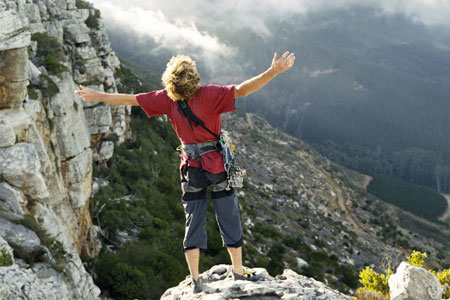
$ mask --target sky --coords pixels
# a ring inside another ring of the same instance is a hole
[[[450,26],[450,0],[319,0],[226,0],[123,0],[90,0],[96,8],[100,9],[105,23],[131,28],[140,34],[152,38],[160,48],[170,49],[175,52],[184,53],[189,49],[188,55],[201,56],[207,64],[211,62],[223,61],[235,55],[238,51],[232,44],[222,41],[214,33],[213,27],[230,27],[245,31],[251,30],[263,37],[269,35],[276,34],[270,27],[270,21],[294,16],[300,18],[311,13],[341,9],[349,10],[356,5],[375,8],[380,14],[391,15],[399,14],[410,18],[414,21],[431,27]]]

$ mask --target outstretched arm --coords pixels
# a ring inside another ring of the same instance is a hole
[[[287,51],[280,57],[282,58],[278,59],[278,55],[275,51],[271,66],[264,72],[259,75],[245,81],[237,86],[236,86],[234,95],[236,99],[237,98],[242,96],[246,96],[260,89],[278,75],[288,70],[293,66],[295,61],[295,57],[294,53],[290,53]]]
[[[80,85],[80,90],[74,91],[85,101],[92,101],[94,100],[104,102],[109,104],[118,105],[124,105],[139,106],[135,95],[123,94],[104,93],[95,91],[95,90]]]

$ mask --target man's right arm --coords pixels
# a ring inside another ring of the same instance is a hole
[[[90,88],[85,87],[80,85],[80,90],[74,92],[79,96],[85,101],[92,101],[94,100],[114,105],[122,105],[139,106],[137,100],[136,95],[124,94],[120,94],[106,93],[98,92]]]

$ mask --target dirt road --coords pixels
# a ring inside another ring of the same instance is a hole
[[[371,176],[365,175],[364,174],[364,179],[362,183],[362,188],[366,190],[367,190],[368,185],[369,185],[373,178]]]
[[[438,218],[439,220],[444,222],[449,221],[450,221],[450,194],[440,194],[445,197],[447,201],[447,209],[442,216]]]
[[[332,187],[337,196],[337,200],[336,202],[337,206],[341,211],[347,222],[348,222],[353,226],[354,230],[358,232],[361,236],[370,237],[370,234],[368,234],[358,222],[354,219],[345,203],[346,201],[344,194],[345,194],[338,184],[337,184],[335,180],[330,177],[327,172],[320,167],[315,165],[312,161],[311,157],[308,153],[304,152],[304,161],[313,169],[320,173],[323,177]]]

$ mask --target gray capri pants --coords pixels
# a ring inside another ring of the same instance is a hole
[[[233,187],[228,191],[225,189],[227,185],[226,174],[212,174],[206,171],[202,171],[206,177],[208,182],[207,186],[211,186],[211,196],[216,215],[216,219],[219,227],[224,246],[237,248],[243,245],[243,235],[240,209],[237,197],[237,193]],[[189,184],[182,175],[181,187],[183,192],[182,201],[185,213],[186,220],[185,227],[185,235],[183,243],[183,251],[198,248],[203,249],[207,248],[206,216],[207,210],[207,192],[206,187],[195,187]]]

